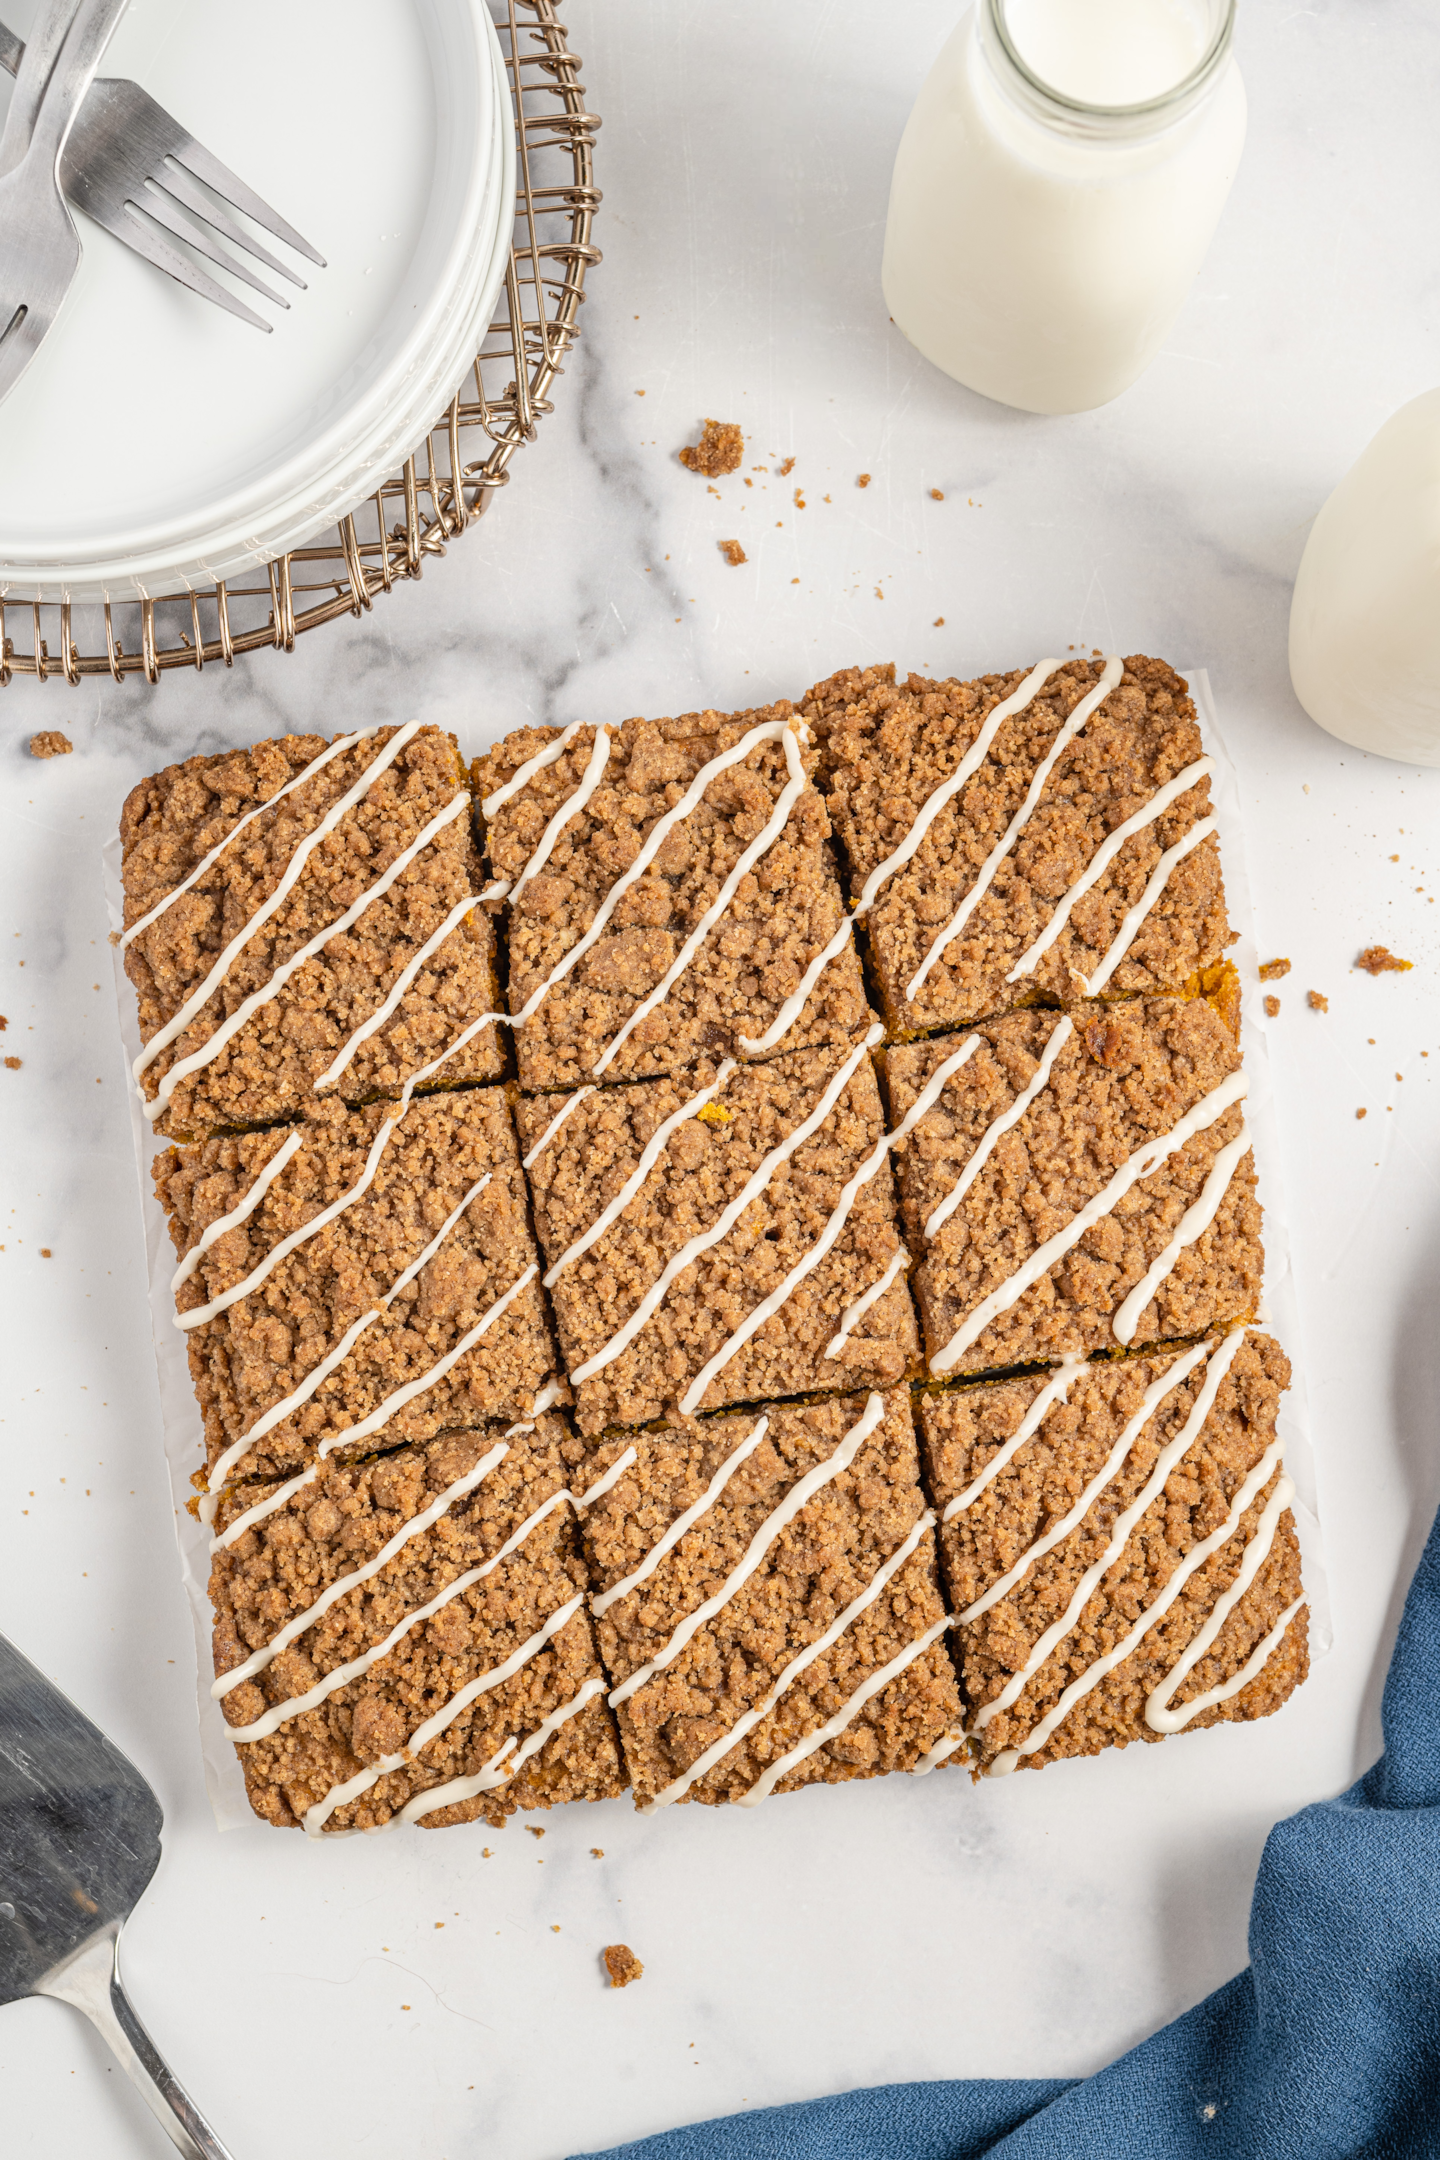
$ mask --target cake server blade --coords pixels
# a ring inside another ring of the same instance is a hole
[[[159,1865],[162,1809],[150,1785],[116,1746],[0,1634],[0,2005],[37,1993],[71,2002],[95,2023],[175,2144],[191,2160],[231,2160],[225,2147],[165,2065],[124,1995],[118,1968],[119,1932]]]

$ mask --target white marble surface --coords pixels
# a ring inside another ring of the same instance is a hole
[[[928,369],[887,325],[876,278],[889,161],[911,96],[955,11],[909,0],[902,25],[858,5],[687,7],[651,0],[576,1],[570,13],[601,135],[603,265],[559,410],[480,532],[365,620],[161,689],[19,685],[0,697],[3,914],[4,1118],[0,1622],[145,1767],[166,1806],[165,1862],[125,1941],[136,2001],[236,2152],[545,2160],[706,2114],[894,2077],[1089,2071],[1240,1968],[1256,1859],[1275,1818],[1344,1787],[1379,1748],[1378,1696],[1404,1586],[1440,1493],[1434,1437],[1440,1279],[1440,941],[1433,906],[1440,778],[1358,756],[1317,733],[1292,700],[1283,659],[1288,588],[1313,511],[1383,417],[1434,381],[1435,12],[1422,0],[1246,10],[1240,42],[1251,101],[1251,142],[1216,245],[1166,351],[1140,386],[1103,413],[1043,422],[981,403]],[[1208,662],[1243,782],[1261,943],[1295,960],[1272,1037],[1338,1644],[1282,1718],[974,1790],[954,1774],[641,1822],[624,1804],[552,1815],[545,1840],[478,1830],[312,1845],[260,1829],[216,1836],[199,1772],[191,1654],[160,1452],[136,1191],[103,928],[98,849],[135,777],[193,749],[424,711],[472,745],[521,718],[612,717],[790,695],[835,666],[878,658],[943,673],[1013,665],[1071,641]],[[34,2001],[0,2015],[5,2150],[19,2160],[155,2154],[156,2132],[71,2011]],[[742,420],[761,473],[713,498],[672,456],[703,413]],[[618,1937],[647,1961],[645,1981],[620,1995],[599,1985],[596,1949]],[[1350,962],[1374,938],[1416,960],[1414,974],[1371,981]],[[65,727],[76,756],[35,765],[22,748],[36,727]],[[738,535],[752,561],[730,570],[714,542]]]

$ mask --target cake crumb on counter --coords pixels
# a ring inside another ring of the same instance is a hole
[[[29,753],[33,758],[42,759],[73,753],[73,743],[60,731],[39,731],[29,739]]]
[[[1355,1116],[1357,1120],[1363,1120],[1367,1114],[1367,1109],[1364,1107],[1358,1107],[1355,1112]]]
[[[862,488],[868,487],[871,482],[872,475],[867,472],[858,475],[856,482],[857,487]]]
[[[1317,990],[1307,991],[1307,1004],[1313,1010],[1321,1012],[1328,1012],[1329,1006],[1328,997]]]
[[[717,545],[729,565],[733,567],[739,566],[749,561],[746,552],[738,539],[721,540]]]
[[[678,454],[680,462],[689,469],[711,478],[734,472],[740,467],[743,454],[743,433],[738,424],[719,422],[707,417],[699,444],[683,446]]]
[[[1265,997],[1263,1001],[1264,1010],[1267,1016],[1273,1018],[1279,1015],[1281,1008],[1281,1000],[1272,994]]]
[[[1366,947],[1359,955],[1355,965],[1373,976],[1386,972],[1408,972],[1415,964],[1394,955],[1383,944]]]
[[[603,1950],[602,1955],[611,1988],[621,1988],[642,1977],[644,1969],[643,1964],[629,1947],[623,1944],[612,1944]]]
[[[1276,958],[1260,965],[1258,972],[1261,980],[1265,981],[1281,979],[1290,973],[1292,962],[1287,958]]]

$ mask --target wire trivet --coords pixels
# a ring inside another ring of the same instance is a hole
[[[169,599],[85,604],[0,601],[0,687],[18,674],[79,683],[85,676],[142,674],[153,684],[167,668],[202,666],[263,647],[292,650],[296,636],[346,613],[359,615],[466,531],[510,478],[510,459],[553,408],[548,395],[575,338],[586,270],[601,259],[589,238],[600,194],[593,184],[593,135],[600,122],[588,112],[556,0],[490,0],[516,110],[518,183],[515,232],[501,307],[465,382],[441,420],[397,475],[317,542],[270,563],[267,584],[227,584]],[[30,650],[18,650],[11,629],[29,626]],[[488,447],[480,458],[464,454],[483,445],[465,432],[478,429]]]

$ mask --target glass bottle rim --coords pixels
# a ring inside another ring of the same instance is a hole
[[[981,44],[1003,82],[1031,116],[1069,133],[1090,136],[1144,136],[1161,132],[1195,107],[1214,84],[1230,56],[1238,0],[1222,0],[1217,24],[1195,66],[1175,84],[1151,98],[1128,104],[1106,105],[1076,98],[1055,88],[1038,75],[1022,57],[1006,23],[1006,0],[979,0],[977,12]]]

